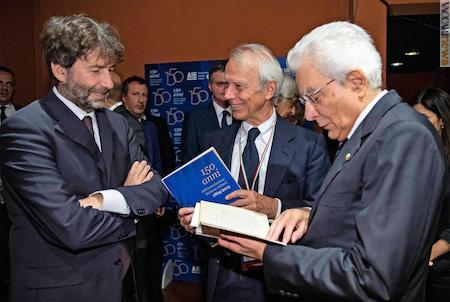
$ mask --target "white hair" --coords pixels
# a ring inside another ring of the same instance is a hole
[[[249,66],[254,62],[250,61],[256,58],[258,63],[259,77],[259,88],[262,89],[268,82],[273,81],[276,83],[276,89],[273,97],[278,97],[280,91],[283,83],[283,73],[279,63],[272,53],[268,48],[263,45],[254,43],[252,44],[243,44],[233,50],[230,54],[229,59],[232,59],[239,63],[239,64]],[[249,53],[251,56],[249,59]]]
[[[382,86],[381,77],[382,65],[380,55],[376,49],[370,36],[364,29],[359,26],[346,21],[337,21],[319,26],[306,35],[299,41],[295,45],[288,53],[287,60],[289,67],[297,71],[305,61],[310,61],[321,74],[342,83],[345,79],[347,74],[353,70],[361,70],[367,78],[371,88],[378,88]]]
[[[279,97],[272,100],[274,105],[280,104],[283,99],[291,99],[299,96],[298,93],[297,86],[295,81],[289,74],[285,73],[283,75],[284,78],[282,86],[279,95]]]

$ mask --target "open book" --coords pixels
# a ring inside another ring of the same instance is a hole
[[[267,235],[269,230],[269,221],[267,215],[241,208],[228,205],[215,203],[201,200],[203,201],[196,204],[191,223],[191,226],[196,227],[196,234],[208,237],[217,238],[221,230],[230,232],[260,240],[282,245],[287,245],[279,241],[275,241],[267,239]]]
[[[225,196],[236,190],[241,189],[218,154],[213,146],[207,150],[174,171],[162,179],[163,183],[181,207],[194,207],[195,203],[201,200],[207,200],[219,203],[229,203],[235,200],[225,200]]]

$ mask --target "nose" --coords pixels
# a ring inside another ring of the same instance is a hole
[[[228,87],[225,87],[224,94],[225,99],[230,100],[234,98],[235,98],[235,88],[231,87],[234,85],[229,84],[231,85],[225,85]]]
[[[101,83],[100,81],[101,86],[109,90],[112,89],[114,84],[112,80],[111,74],[109,70],[106,70],[103,74],[102,72]]]
[[[304,115],[306,120],[311,121],[316,120],[318,113],[313,105],[309,102],[308,101],[305,105],[305,113]]]

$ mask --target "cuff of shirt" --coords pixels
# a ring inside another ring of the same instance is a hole
[[[278,206],[275,218],[277,218],[281,213],[282,207],[282,203],[280,199],[278,198],[274,198],[277,202],[277,208]]]
[[[124,196],[118,191],[116,190],[101,190],[103,191],[98,191],[91,194],[91,195],[99,193],[103,196],[103,202],[101,210],[104,211],[120,214],[125,215],[129,215],[131,211],[130,208],[127,203]]]

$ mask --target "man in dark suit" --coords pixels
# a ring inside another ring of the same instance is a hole
[[[0,129],[0,160],[6,203],[11,221],[11,301],[121,301],[122,279],[129,266],[129,255],[122,242],[135,235],[135,218],[153,213],[168,197],[157,173],[153,174],[124,118],[103,108],[106,94],[113,87],[109,71],[123,58],[123,47],[114,29],[108,23],[101,23],[82,15],[53,17],[48,20],[41,35],[41,45],[50,75],[56,84],[45,98],[34,102],[7,120]]]
[[[271,101],[279,93],[283,79],[282,70],[277,60],[265,46],[257,44],[245,44],[233,50],[226,66],[225,77],[227,85],[225,96],[230,102],[234,118],[241,121],[223,129],[206,134],[204,148],[214,146],[230,169],[232,175],[240,184],[242,189],[229,194],[227,198],[237,198],[232,205],[267,214],[269,218],[274,218],[286,208],[308,207],[312,205],[316,194],[329,167],[329,161],[323,137],[308,130],[291,124],[277,115]],[[240,257],[217,248],[210,256],[208,270],[207,301],[267,301],[262,268],[243,271]],[[187,230],[191,230],[190,224],[192,209],[184,208],[179,210],[180,222]],[[251,157],[251,152],[257,153],[255,157]]]
[[[126,79],[122,84],[122,97],[123,107],[119,106],[113,111],[120,113],[126,117],[135,133],[143,133],[138,138],[138,140],[145,153],[155,169],[160,173],[162,173],[161,155],[156,127],[152,122],[147,120],[145,113],[148,97],[148,89],[144,79],[137,76],[133,76]],[[130,113],[132,118],[135,119],[138,123],[130,119]]]
[[[327,130],[330,138],[342,141],[341,148],[317,195],[316,201],[309,215],[300,209],[286,210],[271,226],[270,238],[275,239],[284,230],[284,242],[295,242],[304,232],[297,229],[291,238],[292,230],[309,219],[308,230],[297,246],[274,246],[235,236],[223,235],[219,242],[223,247],[263,260],[265,277],[268,290],[289,297],[300,297],[305,301],[424,301],[426,275],[431,243],[435,235],[437,218],[441,203],[446,166],[441,143],[436,131],[426,119],[414,112],[395,92],[381,89],[381,58],[367,32],[357,25],[342,21],[322,25],[303,37],[288,54],[288,65],[295,70],[301,100],[305,105],[305,116]]]
[[[158,217],[164,214],[165,209],[162,206],[155,214],[149,215],[139,220],[137,224],[137,232],[136,241],[133,245],[132,254],[133,263],[135,263],[134,270],[134,276],[138,298],[135,300],[141,302],[162,301],[161,280],[161,273],[163,258],[162,236]],[[148,89],[143,78],[137,76],[133,76],[124,80],[122,84],[122,98],[123,106],[119,106],[114,110],[123,115],[136,133],[141,133],[142,136],[138,140],[155,168],[161,173],[162,168],[159,145],[157,135],[156,128],[153,123],[146,119],[145,111],[147,103]],[[132,282],[126,282],[130,287],[134,286]],[[129,280],[133,276],[129,275]],[[130,289],[129,292],[134,293]]]
[[[182,134],[182,153],[181,151],[182,162],[187,162],[199,154],[204,143],[204,137],[206,133],[222,128],[232,123],[232,116],[230,107],[228,101],[225,97],[225,63],[219,63],[211,68],[209,72],[209,81],[208,86],[212,95],[212,100],[208,105],[194,109],[186,113],[184,120]]]
[[[9,273],[9,256],[8,249],[10,220],[9,221],[5,204],[4,204],[2,184],[0,179],[0,300],[7,300],[8,295]],[[4,66],[0,66],[0,126],[9,117],[13,115],[16,111],[20,109],[21,107],[14,104],[13,101],[15,90],[15,77],[13,71],[9,68]]]

